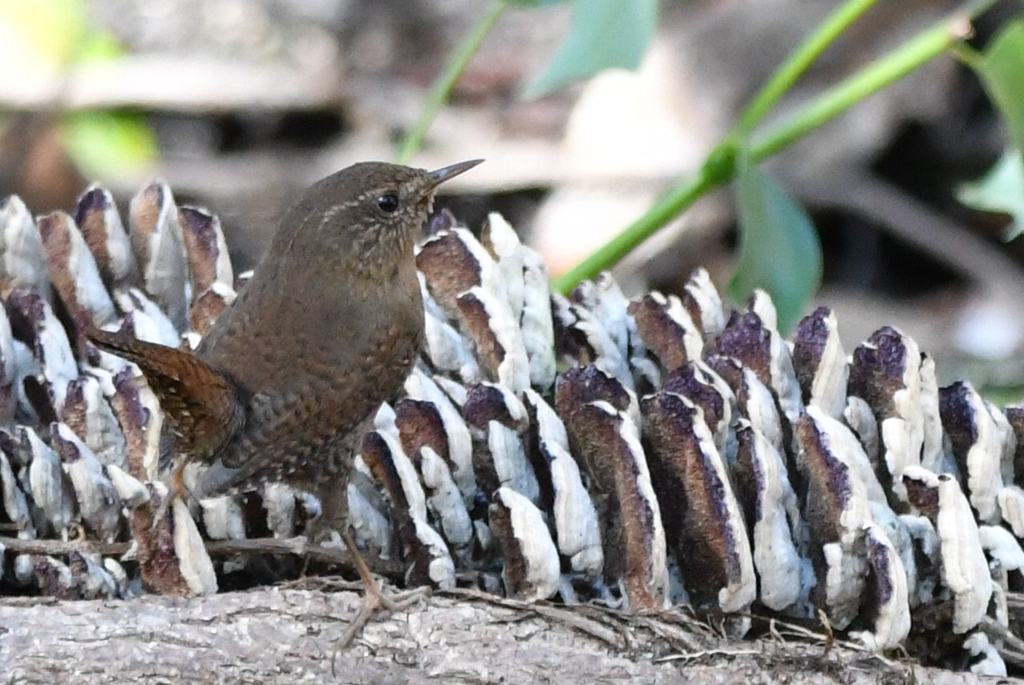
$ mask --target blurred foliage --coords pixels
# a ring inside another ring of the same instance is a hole
[[[524,96],[528,98],[537,97],[574,81],[586,79],[608,68],[637,69],[653,37],[658,21],[658,0],[576,0],[573,4],[571,27],[559,50],[542,73],[533,79],[525,89]]]
[[[789,197],[775,181],[755,165],[742,170],[736,181],[736,197],[739,215],[739,248],[740,258],[728,291],[737,302],[743,302],[755,288],[762,288],[771,294],[777,310],[779,330],[788,331],[802,318],[809,298],[820,286],[822,274],[822,252],[816,229],[801,206]]]
[[[1010,215],[1014,219],[1004,234],[1004,240],[1011,240],[1024,231],[1024,158],[1019,150],[1013,149],[1005,152],[991,169],[977,181],[963,185],[959,190],[958,195],[959,200],[969,206],[979,210]]]
[[[651,210],[555,285],[564,292],[613,263],[713,188],[735,181],[739,226],[739,260],[728,292],[740,302],[757,286],[766,289],[777,303],[783,332],[796,320],[820,284],[822,264],[817,234],[803,210],[774,181],[757,168],[757,164],[871,94],[952,49],[978,73],[992,101],[1001,112],[1016,150],[1008,153],[982,179],[961,189],[960,200],[978,209],[1008,213],[1015,219],[1010,238],[1024,229],[1024,30],[1024,20],[1008,20],[983,52],[976,52],[960,39],[967,34],[967,18],[977,18],[994,0],[966,0],[959,13],[905,42],[901,48],[884,55],[797,110],[788,112],[765,136],[754,135],[765,116],[828,46],[879,0],[844,0],[791,54],[737,119],[737,125],[694,177],[681,179]],[[655,33],[659,19],[658,0],[494,0],[453,55],[429,96],[420,120],[401,143],[399,160],[409,159],[479,45],[503,13],[513,7],[540,13],[555,4],[571,4],[571,23],[563,41],[547,65],[523,84],[524,96],[536,97],[609,68],[637,69]],[[0,77],[36,78],[43,83],[87,62],[122,59],[124,52],[114,37],[91,24],[85,0],[0,0]],[[86,176],[101,178],[140,173],[158,156],[155,137],[141,115],[119,111],[60,113],[60,136],[67,153]]]
[[[79,0],[36,0],[29,2],[22,0],[0,0],[0,56],[7,67],[52,73],[58,71],[74,59],[77,47],[82,41],[86,31],[87,16],[85,4]]]
[[[992,42],[982,55],[963,45],[959,53],[964,62],[976,71],[992,101],[1000,112],[1014,147],[1006,151],[991,169],[980,180],[961,187],[958,197],[965,204],[979,210],[1009,214],[1014,219],[1003,238],[1010,240],[1024,232],[1024,162],[1021,157],[1024,150],[1024,21],[1017,20],[1009,23]]]
[[[133,113],[116,111],[76,112],[65,115],[61,122],[61,139],[66,151],[85,177],[92,179],[102,179],[143,173],[157,157],[157,146],[155,136],[144,117]]]
[[[993,41],[980,59],[969,59],[968,64],[975,68],[984,85],[989,96],[1002,115],[1013,143],[1019,150],[1024,150],[1024,21],[1017,20],[1009,23]]]
[[[87,5],[81,0],[0,0],[0,62],[7,73],[0,72],[4,78],[35,79],[42,83],[57,78],[72,67],[90,62],[116,60],[123,56],[124,50],[112,34],[96,27],[90,20]],[[107,111],[87,112],[63,113],[60,118],[61,141],[68,155],[86,177],[99,179],[142,173],[158,156],[156,138],[143,117],[135,113]]]
[[[995,0],[966,1],[954,14],[906,40],[902,45],[873,61],[788,114],[762,135],[751,134],[776,103],[839,36],[843,34],[879,0],[845,0],[793,50],[738,118],[736,127],[712,153],[698,172],[674,185],[651,209],[554,284],[557,290],[567,294],[578,282],[614,265],[618,260],[712,189],[735,180],[739,220],[739,261],[728,292],[740,303],[756,288],[765,288],[779,306],[780,331],[786,332],[796,322],[820,285],[822,272],[821,246],[815,229],[801,208],[786,196],[785,191],[752,165],[778,152],[851,107],[937,57],[953,52],[971,56],[965,41],[972,31],[971,22],[991,7]],[[993,101],[1004,116],[1014,141],[1020,146],[1024,132],[1024,21],[1008,21],[987,52],[968,61],[980,74]],[[1017,207],[1022,197],[1014,179],[999,175],[1013,197],[999,199],[1000,207]],[[714,159],[725,150],[736,150],[744,164],[720,164]],[[979,195],[992,203],[992,189]]]
[[[538,97],[571,82],[588,78],[608,68],[637,69],[657,27],[658,0],[575,0],[572,4],[572,20],[569,32],[558,51],[543,72],[524,87],[524,97]],[[565,0],[497,0],[475,23],[450,58],[431,88],[418,121],[408,130],[399,143],[396,155],[396,162],[406,164],[420,147],[431,124],[446,101],[469,62],[504,11],[510,7],[537,8],[560,4]]]

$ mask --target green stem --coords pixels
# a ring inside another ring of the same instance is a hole
[[[830,89],[794,113],[764,136],[753,142],[748,151],[750,162],[760,161],[778,152],[863,99],[901,78],[911,71],[940,55],[970,31],[969,14],[959,14],[928,29],[900,47]],[[580,282],[610,268],[620,259],[705,194],[732,179],[736,172],[734,138],[730,137],[715,149],[697,174],[684,180],[659,200],[651,210],[553,284],[555,290],[567,295]]]
[[[778,99],[786,93],[827,48],[851,25],[879,0],[848,0],[844,4],[835,10],[816,31],[812,34],[794,51],[786,59],[745,109],[735,129],[737,134],[746,136],[764,118]]]
[[[985,56],[964,42],[959,42],[953,46],[953,54],[962,62],[974,71],[980,73],[984,67]]]
[[[760,161],[785,148],[814,129],[841,114],[857,103],[902,78],[919,67],[950,49],[956,42],[969,34],[970,26],[966,15],[956,19],[944,21],[920,34],[883,58],[869,65],[816,98],[768,133],[751,143],[750,156],[753,162]]]
[[[581,280],[593,278],[599,273],[610,268],[636,247],[679,214],[682,210],[688,208],[698,199],[724,182],[702,173],[698,173],[688,178],[671,190],[640,218],[551,285],[553,289],[565,295],[569,294]]]
[[[429,94],[420,118],[402,139],[397,154],[397,162],[405,165],[420,148],[426,134],[469,62],[476,53],[485,38],[507,7],[506,3],[500,0],[495,2],[474,27],[455,53],[451,57],[444,70],[436,80]]]

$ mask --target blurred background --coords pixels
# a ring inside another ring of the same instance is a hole
[[[303,186],[358,160],[394,160],[398,141],[419,116],[431,83],[489,3],[474,0],[0,0],[0,198],[16,192],[35,213],[70,208],[87,182],[99,181],[124,203],[155,175],[168,180],[179,204],[201,204],[220,215],[239,271],[256,264],[281,214]],[[505,11],[434,123],[413,165],[431,168],[482,156],[487,163],[450,183],[439,203],[475,229],[490,211],[501,211],[546,258],[554,276],[563,273],[645,211],[674,181],[695,171],[777,65],[838,3],[831,0],[665,0],[656,35],[637,72],[613,70],[540,98],[523,99],[523,84],[552,58],[570,25],[568,4]],[[972,72],[951,57],[942,57],[868,100],[771,160],[766,167],[813,218],[824,249],[824,283],[815,301],[835,308],[847,352],[885,323],[898,326],[936,358],[941,383],[966,376],[998,401],[1018,400],[1024,383],[1024,252],[1019,241],[1002,241],[1011,217],[972,211],[957,200],[958,188],[987,172],[1008,144],[1007,132]],[[728,188],[710,195],[625,260],[615,272],[629,295],[648,289],[678,292],[694,267],[704,265],[723,292],[736,263],[736,219],[732,193]],[[828,51],[776,108],[783,114],[954,10],[959,4],[945,0],[880,2]],[[983,16],[971,41],[981,46],[1022,4],[1006,0]]]

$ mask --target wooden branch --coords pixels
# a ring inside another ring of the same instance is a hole
[[[407,662],[444,662],[444,644],[466,645],[467,658],[431,672],[464,682],[486,682],[484,674],[511,668],[532,677],[504,682],[535,682],[545,679],[550,659],[569,664],[574,677],[588,672],[594,678],[605,669],[654,682],[673,679],[674,669],[707,670],[707,677],[732,669],[737,679],[754,668],[774,674],[766,682],[810,683],[831,671],[851,672],[854,682],[872,682],[888,673],[920,683],[979,683],[974,676],[906,666],[871,653],[855,643],[837,640],[804,627],[776,620],[772,641],[723,643],[707,625],[683,613],[635,614],[594,606],[559,606],[524,602],[470,590],[440,592],[426,607],[372,624],[353,648],[338,656],[346,682],[375,682],[386,675],[383,654]],[[357,597],[348,591],[359,586],[330,576],[309,576],[281,587],[191,600],[152,596],[130,601],[61,602],[49,597],[7,598],[0,603],[0,656],[14,655],[24,678],[10,682],[43,682],[70,662],[85,662],[85,674],[125,674],[125,682],[148,674],[159,679],[177,672],[184,681],[212,668],[223,681],[249,676],[258,681],[293,682],[280,674],[330,672],[330,640],[336,640],[357,608]],[[351,569],[351,558],[345,549],[308,544],[302,537],[285,540],[271,539],[207,542],[207,550],[213,558],[241,554],[291,554]],[[0,546],[15,554],[67,555],[74,551],[119,556],[128,551],[130,544],[0,538]],[[1024,666],[1024,642],[988,618],[981,628],[1000,644],[1000,653],[1016,667]],[[402,577],[403,563],[373,558],[374,571],[389,577]],[[112,644],[111,660],[92,654],[97,634],[105,636],[103,655]],[[147,672],[137,656],[144,637],[144,652],[161,667]],[[1007,602],[1015,612],[1024,606],[1024,595],[1009,593]],[[198,650],[200,667],[186,656],[189,646]],[[505,644],[491,634],[504,628]],[[621,654],[642,654],[645,658],[632,661]],[[403,674],[406,683],[427,682]],[[473,653],[487,654],[484,661],[473,660]],[[274,671],[278,657],[287,667]],[[144,635],[131,627],[148,626]],[[122,682],[104,677],[100,682]]]
[[[119,556],[124,554],[130,549],[130,542],[107,543],[95,541],[69,541],[42,539],[26,539],[7,537],[0,537],[0,547],[13,554],[28,554],[52,556],[64,556],[73,552],[96,554],[107,556]]]
[[[306,557],[311,560],[339,566],[349,569],[355,568],[351,555],[344,547],[339,547],[309,544],[304,536],[289,539],[259,538],[239,540],[207,541],[206,548],[211,557],[219,557],[240,554],[292,554]],[[367,554],[365,558],[370,569],[375,573],[393,580],[402,580],[408,566],[401,561],[384,559]]]
[[[440,682],[525,684],[541,682],[662,683],[677,682],[762,683],[812,683],[839,681],[846,683],[908,682],[959,685],[982,683],[977,676],[899,664],[884,663],[837,644],[825,657],[821,645],[798,641],[721,643],[700,632],[689,636],[693,649],[678,650],[638,623],[630,637],[636,648],[624,653],[608,644],[620,631],[602,631],[595,616],[582,609],[490,601],[469,596],[434,597],[412,611],[372,621],[353,646],[335,656],[335,678],[331,674],[331,654],[362,599],[355,594],[277,588],[187,600],[153,596],[131,601],[52,602],[27,606],[0,602],[0,659],[7,682],[31,684],[139,682],[382,683],[435,684]],[[628,620],[605,613],[606,621]]]
[[[354,570],[351,555],[342,547],[309,544],[304,536],[286,539],[264,538],[236,540],[208,541],[205,546],[210,557],[221,557],[242,554],[264,555],[271,554],[289,554],[306,557],[313,561],[331,564]],[[13,554],[32,554],[52,556],[64,556],[73,552],[99,554],[105,556],[122,556],[130,550],[130,543],[107,543],[96,541],[67,541],[0,537],[0,547]],[[400,561],[384,559],[367,555],[367,563],[373,572],[393,580],[402,580],[407,566]]]

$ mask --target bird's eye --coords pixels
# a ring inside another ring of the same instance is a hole
[[[391,213],[397,210],[399,206],[399,200],[397,195],[393,193],[385,193],[377,198],[377,205],[383,212]]]

